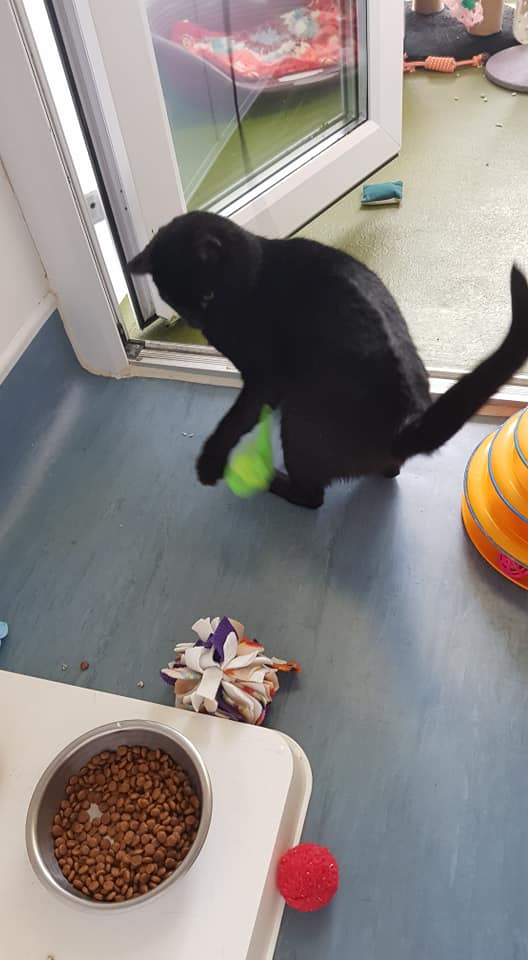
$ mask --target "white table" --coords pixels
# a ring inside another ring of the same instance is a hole
[[[198,960],[268,960],[273,956],[284,904],[275,887],[276,864],[282,852],[299,841],[311,790],[311,771],[304,752],[291,739],[277,732],[195,714],[164,706],[0,671],[0,701],[3,709],[0,736],[0,821],[3,825],[0,885],[0,955],[7,960],[159,960],[194,958]],[[85,731],[108,722],[138,718],[160,721],[175,727],[195,743],[209,770],[213,794],[213,817],[207,842],[190,873],[152,902],[110,915],[67,905],[41,885],[32,872],[25,849],[25,817],[31,795],[40,774],[61,748]]]

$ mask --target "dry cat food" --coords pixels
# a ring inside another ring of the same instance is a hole
[[[147,893],[169,877],[189,852],[196,835],[200,818],[200,801],[187,773],[164,752],[143,747],[122,745],[115,750],[98,753],[74,776],[70,777],[59,811],[53,821],[52,832],[57,860],[65,877],[79,892],[98,901],[122,902]]]

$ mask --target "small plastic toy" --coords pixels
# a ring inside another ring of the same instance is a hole
[[[269,489],[274,473],[272,442],[271,438],[272,412],[271,408],[265,404],[262,410],[255,436],[241,446],[239,450],[235,451],[224,471],[224,479],[231,492],[240,497],[248,497],[254,494]]]
[[[468,60],[457,61],[452,57],[429,56],[424,61],[408,61],[407,56],[404,54],[403,67],[404,74],[414,72],[418,68],[422,68],[428,71],[450,73],[454,73],[458,68],[467,66],[478,67],[482,67],[487,58],[487,54],[479,54]]]
[[[333,855],[327,848],[315,844],[305,843],[289,849],[280,859],[277,874],[277,884],[279,891],[289,906],[301,912],[313,912],[328,905],[338,890],[339,884],[339,867]]]
[[[484,13],[481,0],[444,0],[445,4],[453,17],[460,21],[467,29],[479,23],[484,19]]]
[[[361,202],[363,206],[382,205],[399,204],[403,196],[403,182],[401,180],[374,184],[364,184],[362,191]]]
[[[278,672],[301,671],[298,663],[267,656],[262,645],[245,637],[244,626],[232,618],[223,617],[212,619],[206,618],[197,621],[192,628],[199,638],[195,641],[178,644],[175,648],[176,657],[161,673],[162,679],[175,687],[175,706],[258,725],[265,719],[268,707],[279,688]]]
[[[512,582],[528,591],[528,408],[512,417],[500,428],[482,441],[470,458],[466,469],[462,502],[462,515],[465,528],[474,546],[492,567]]]

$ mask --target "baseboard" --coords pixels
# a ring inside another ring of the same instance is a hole
[[[22,324],[15,336],[0,354],[0,384],[7,377],[35,336],[49,317],[57,307],[56,296],[49,291]]]

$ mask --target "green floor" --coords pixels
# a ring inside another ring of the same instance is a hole
[[[122,322],[129,337],[134,340],[141,339],[147,339],[153,341],[180,344],[206,344],[206,341],[198,330],[193,329],[181,321],[174,318],[170,320],[160,318],[143,331],[138,327],[133,309],[128,296],[126,296],[120,304],[120,310]]]
[[[231,88],[218,80],[211,85],[206,71],[196,71],[196,64],[189,63],[185,76],[175,75],[162,58],[158,63],[164,98],[185,196],[189,209],[198,209],[210,205],[251,175],[263,170],[277,159],[290,153],[293,148],[321,133],[345,113],[351,118],[356,115],[355,79],[352,75],[347,82],[346,95],[340,77],[329,78],[326,82],[296,86],[283,85],[280,89],[266,92],[239,90],[238,102],[243,128],[245,151],[242,152]]]
[[[508,274],[513,258],[528,267],[528,96],[516,96],[489,83],[481,70],[468,69],[458,77],[417,73],[406,77],[404,85],[404,129],[402,154],[372,180],[403,179],[405,199],[400,209],[360,209],[358,189],[349,194],[301,231],[303,235],[345,249],[365,262],[381,276],[400,303],[422,355],[429,366],[466,369],[495,345],[509,318]]]
[[[251,170],[257,170],[272,162],[278,157],[289,152],[292,147],[320,133],[340,116],[343,110],[340,80],[311,89],[307,87],[287,90],[259,97],[249,111],[243,122],[244,141]],[[239,133],[235,131],[206,175],[189,200],[189,209],[200,209],[247,176],[246,157],[241,150]]]
[[[372,179],[403,179],[405,199],[400,208],[361,209],[358,188],[310,223],[300,234],[347,250],[367,263],[384,279],[401,305],[423,357],[429,366],[459,369],[467,368],[494,346],[509,321],[508,272],[514,257],[528,266],[528,98],[511,94],[488,83],[481,71],[469,69],[456,76],[416,73],[405,78],[403,147],[400,156]],[[162,322],[149,330],[149,338],[175,342],[192,341],[194,333]],[[139,333],[129,326],[132,336]]]

